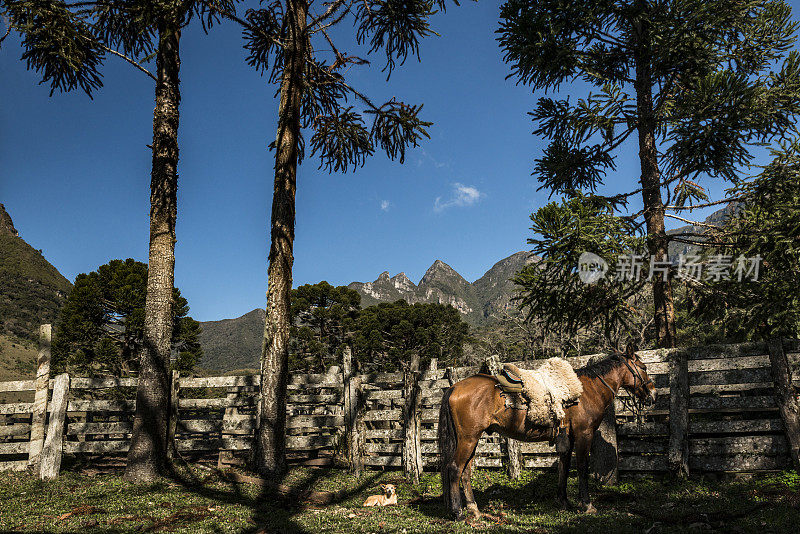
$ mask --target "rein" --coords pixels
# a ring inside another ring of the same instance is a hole
[[[625,409],[629,409],[640,423],[643,419],[643,411],[641,403],[637,401],[635,395],[631,395],[629,398],[620,397],[619,399]],[[622,361],[628,369],[633,377],[634,384],[631,389],[636,390],[637,379],[646,386],[652,382],[651,378],[646,384],[643,378],[642,378],[637,366],[632,367],[628,362],[626,357],[622,356]],[[602,376],[598,375],[597,377],[602,383],[612,394],[612,403],[617,394],[617,392],[606,382]]]

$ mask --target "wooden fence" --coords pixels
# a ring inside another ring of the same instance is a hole
[[[750,472],[789,468],[797,457],[800,444],[792,433],[792,415],[797,416],[797,395],[789,373],[800,376],[800,341],[771,342],[639,352],[658,390],[658,399],[641,422],[619,402],[601,441],[617,456],[620,472],[656,472],[671,469],[696,472]],[[413,364],[403,373],[354,374],[348,353],[342,369],[333,366],[327,374],[290,374],[287,402],[287,448],[289,461],[310,465],[349,464],[353,469],[401,467],[412,476],[437,464],[436,436],[439,406],[444,390],[457,381],[476,372],[478,368],[438,368],[436,361],[422,372]],[[44,479],[56,475],[63,455],[96,455],[123,454],[127,451],[135,405],[136,378],[96,379],[47,375],[48,366],[41,365],[38,379],[0,383],[0,397],[16,394],[16,401],[0,403],[0,469],[23,469],[30,465],[38,465]],[[222,465],[237,463],[250,447],[254,426],[259,376],[180,377],[174,372],[172,382],[173,432],[178,452],[187,456],[215,456]],[[519,443],[485,435],[479,445],[475,460],[478,467],[545,468],[556,464],[555,449],[546,443]],[[586,364],[591,356],[568,358],[575,368]],[[540,362],[516,362],[522,368],[535,368]]]

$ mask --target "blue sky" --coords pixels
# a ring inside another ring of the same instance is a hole
[[[386,82],[378,55],[372,67],[351,70],[350,82],[380,102],[394,96],[409,103],[424,103],[423,118],[434,122],[430,139],[408,153],[404,166],[379,154],[354,173],[328,175],[310,158],[299,169],[294,274],[294,286],[326,280],[333,284],[373,280],[383,271],[404,272],[416,283],[436,258],[445,261],[472,282],[497,261],[527,247],[529,215],[548,200],[529,173],[544,144],[531,134],[533,127],[528,115],[538,95],[510,80],[496,38],[499,2],[467,2],[433,18],[433,27],[442,35],[422,41],[421,63],[411,59]],[[18,42],[12,34],[0,50],[0,196],[22,237],[70,279],[118,257],[147,261],[149,197],[153,98],[153,81],[120,60],[107,58],[103,86],[90,101],[83,93],[49,95],[49,87],[37,85],[37,74],[25,70]],[[234,317],[265,305],[266,280],[273,159],[266,147],[275,138],[276,110],[275,87],[245,64],[240,31],[232,24],[221,24],[205,36],[196,24],[185,31],[182,39],[179,207],[176,256],[176,284],[190,302],[192,316],[202,321]],[[618,171],[607,179],[606,191],[618,192],[638,176],[634,145],[618,161]],[[348,27],[339,35],[343,50],[357,51]],[[711,189],[719,197],[722,187]]]

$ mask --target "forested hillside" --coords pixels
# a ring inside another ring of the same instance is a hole
[[[18,235],[11,219],[4,206],[0,203],[0,334],[34,341],[39,324],[53,323],[71,287],[71,283],[52,265],[44,257],[41,251],[33,248]]]

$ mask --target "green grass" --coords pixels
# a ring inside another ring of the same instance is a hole
[[[37,357],[37,347],[33,342],[26,340],[22,340],[0,334],[0,381],[27,379],[31,379],[36,377]]]
[[[593,500],[600,513],[591,516],[559,509],[554,503],[555,479],[552,473],[526,471],[521,480],[512,481],[496,471],[476,471],[473,478],[479,507],[492,516],[471,524],[450,522],[441,503],[438,475],[426,474],[418,487],[408,484],[398,472],[367,472],[360,480],[340,470],[294,469],[282,482],[298,491],[343,492],[341,499],[328,505],[311,505],[300,497],[287,497],[265,492],[252,485],[230,483],[215,474],[194,468],[173,479],[147,486],[126,484],[119,474],[81,474],[66,472],[55,482],[43,483],[28,473],[0,473],[0,532],[305,532],[317,534],[333,532],[375,533],[450,532],[513,532],[556,533],[581,532],[640,533],[705,532],[761,533],[797,532],[800,521],[800,477],[792,472],[744,481],[719,482],[695,480],[678,484],[654,479],[627,480],[614,487],[593,487]],[[363,500],[385,482],[397,485],[400,505],[381,509],[360,507]],[[572,496],[576,491],[574,479],[569,487]]]

